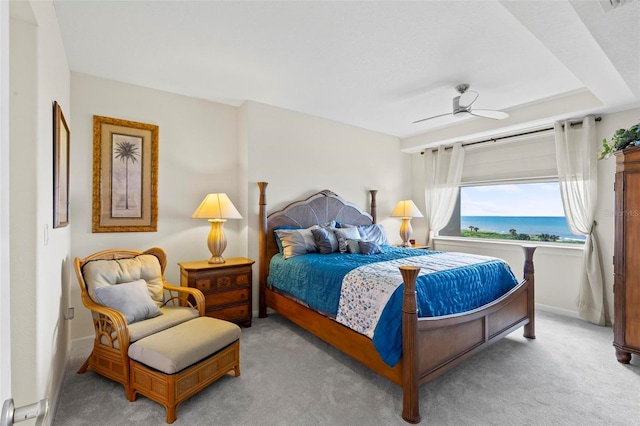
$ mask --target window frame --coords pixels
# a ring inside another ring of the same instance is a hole
[[[558,177],[555,178],[512,179],[489,182],[482,182],[467,184],[461,184],[458,189],[458,194],[452,215],[447,225],[439,232],[437,237],[454,238],[459,238],[467,240],[494,241],[499,242],[524,243],[547,244],[558,244],[562,246],[571,246],[584,247],[584,241],[579,242],[553,241],[531,240],[526,240],[507,238],[489,238],[466,236],[462,236],[461,217],[461,194],[462,188],[484,186],[513,185],[536,183],[559,183]],[[577,238],[580,235],[574,234]]]

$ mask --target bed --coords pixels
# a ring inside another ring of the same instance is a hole
[[[401,354],[399,360],[391,364],[380,355],[373,339],[338,322],[328,313],[270,285],[269,280],[272,258],[276,266],[280,252],[274,229],[306,228],[335,221],[354,226],[368,226],[376,223],[376,191],[371,191],[370,214],[330,191],[322,191],[302,200],[294,201],[282,210],[268,214],[266,200],[266,182],[259,182],[260,193],[259,210],[259,316],[264,319],[269,308],[337,348],[403,388],[402,418],[409,423],[420,423],[419,402],[419,386],[450,369],[468,357],[517,329],[523,326],[525,338],[535,339],[534,312],[534,277],[533,260],[534,246],[524,246],[524,279],[498,298],[468,311],[437,316],[422,317],[418,315],[420,304],[416,299],[416,284],[421,268],[411,261],[413,257],[398,261],[403,284],[401,288],[399,310]]]

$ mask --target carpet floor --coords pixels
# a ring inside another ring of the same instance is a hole
[[[630,365],[617,363],[612,345],[612,329],[595,326],[580,320],[538,310],[536,321],[536,341],[523,338],[520,329],[420,388],[420,410],[423,425],[640,425],[640,358],[634,356]],[[252,327],[243,329],[241,340],[241,377],[225,376],[179,406],[176,425],[407,425],[401,418],[402,395],[399,387],[278,315],[272,315],[264,319],[254,319]],[[90,371],[80,375],[75,373],[88,354],[78,354],[69,361],[55,413],[53,426],[97,425],[165,425],[165,408],[141,395],[132,403],[126,399],[123,386]]]

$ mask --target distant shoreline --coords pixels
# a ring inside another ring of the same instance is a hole
[[[573,234],[564,217],[560,216],[461,216],[461,236],[465,237],[533,241],[543,241],[574,244],[584,244],[586,236]]]
[[[552,238],[544,237],[545,233],[541,234],[517,234],[516,236],[509,234],[500,233],[482,230],[474,231],[466,230],[462,229],[461,232],[461,237],[476,238],[499,239],[508,240],[525,241],[555,242],[565,244],[584,244],[584,240],[563,238],[552,239]],[[525,235],[529,238],[521,238]],[[549,236],[553,234],[545,234]]]

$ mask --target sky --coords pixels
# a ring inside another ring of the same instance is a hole
[[[558,181],[549,183],[533,183],[478,186],[461,188],[461,216],[564,216]]]

